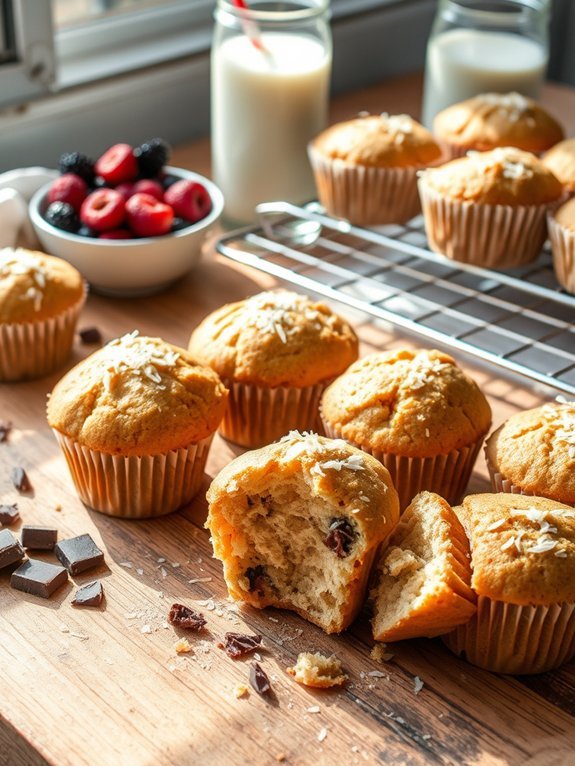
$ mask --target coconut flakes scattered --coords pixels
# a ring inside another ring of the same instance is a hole
[[[502,519],[497,520],[487,527],[487,531],[494,531],[498,529],[508,521],[504,518],[500,518]]]
[[[410,367],[403,381],[405,387],[409,390],[416,390],[421,388],[427,384],[434,375],[439,374],[449,366],[448,363],[444,363],[437,359],[430,359],[425,356],[417,356]]]
[[[317,736],[317,738],[319,742],[323,742],[327,737],[328,733],[327,727],[323,727],[319,732]]]
[[[307,712],[311,714],[319,714],[320,712],[320,707],[316,705],[315,706],[311,706],[306,709],[306,713]]]
[[[180,357],[179,353],[168,348],[160,347],[150,339],[140,337],[138,329],[110,342],[104,348],[104,353],[100,360],[100,364],[104,367],[103,379],[105,387],[110,390],[115,376],[121,373],[128,373],[139,378],[148,380],[156,385],[160,389],[165,389],[159,369],[169,369],[174,367]]]
[[[417,695],[422,690],[424,686],[424,682],[421,680],[419,676],[415,676],[413,680],[414,680],[414,693]]]
[[[253,296],[244,302],[244,313],[242,317],[249,326],[255,327],[265,333],[277,335],[283,344],[288,343],[288,336],[296,333],[296,317],[303,317],[317,330],[321,330],[322,326],[319,312],[311,307],[311,303],[306,297],[287,291],[268,291]]]
[[[518,122],[525,112],[529,110],[532,102],[520,93],[514,92],[505,94],[495,93],[488,93],[482,94],[478,97],[483,103],[497,107],[497,111],[504,114],[510,122]],[[534,123],[533,118],[529,119]]]
[[[23,300],[30,300],[33,302],[35,311],[40,311],[43,299],[43,292],[46,285],[47,270],[37,255],[23,249],[4,248],[0,250],[0,278],[7,278],[13,276],[28,276],[32,278],[34,285],[30,286],[21,298]]]
[[[506,551],[514,545],[518,553],[524,553],[541,554],[552,550],[557,547],[559,541],[550,536],[558,533],[558,528],[550,523],[547,519],[547,515],[553,515],[571,518],[575,518],[575,512],[568,509],[554,509],[544,510],[532,506],[524,509],[512,508],[508,511],[511,519],[523,519],[531,522],[539,527],[536,540],[524,543],[523,538],[528,533],[528,529],[522,529],[512,534],[501,546],[501,551]],[[495,522],[488,527],[488,531],[492,531],[500,527],[506,521],[502,519]],[[562,553],[557,557],[564,558],[568,555],[562,550],[556,553]]]
[[[322,462],[317,462],[310,470],[310,472],[319,475],[324,476],[326,470],[334,470],[339,472],[343,469],[348,469],[354,471],[359,471],[364,469],[362,455],[351,455],[344,459],[335,459]]]

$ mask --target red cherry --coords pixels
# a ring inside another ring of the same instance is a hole
[[[80,211],[80,219],[85,225],[98,232],[115,229],[119,228],[124,221],[126,212],[126,204],[121,194],[112,189],[102,188],[91,193],[83,202]]]
[[[165,191],[164,198],[165,202],[172,206],[175,214],[193,223],[202,219],[208,215],[212,207],[211,199],[205,187],[200,183],[184,179],[173,184]]]
[[[138,174],[138,165],[131,146],[127,144],[116,144],[109,149],[99,158],[95,164],[95,168],[96,174],[100,176],[108,183],[115,185],[135,179]]]
[[[124,182],[115,187],[115,191],[121,194],[125,201],[126,201],[133,195],[134,191],[134,183]]]
[[[134,184],[132,194],[139,193],[144,193],[153,196],[160,201],[164,201],[164,191],[160,183],[151,179],[141,179]]]
[[[78,213],[82,204],[88,193],[88,187],[85,181],[79,176],[75,174],[70,173],[62,175],[51,184],[48,194],[48,204],[58,201],[69,203]]]
[[[149,194],[136,193],[126,202],[126,211],[130,228],[136,234],[142,237],[150,237],[163,235],[170,231],[174,215],[172,208]]]

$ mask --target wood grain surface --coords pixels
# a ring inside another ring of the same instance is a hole
[[[203,526],[206,514],[205,489],[216,472],[239,452],[217,436],[208,462],[204,489],[188,508],[159,520],[136,522],[115,520],[86,509],[77,498],[67,468],[45,420],[45,401],[62,371],[40,381],[0,386],[0,418],[15,423],[8,442],[0,444],[0,502],[18,502],[22,522],[58,526],[60,538],[89,532],[105,552],[106,567],[74,578],[76,585],[101,576],[107,596],[101,608],[78,610],[70,604],[75,587],[71,582],[46,601],[9,589],[9,574],[0,572],[0,766],[130,766],[299,764],[525,764],[541,766],[575,763],[575,664],[537,677],[513,678],[489,674],[453,657],[438,640],[408,641],[388,647],[393,659],[380,664],[369,657],[373,642],[365,615],[343,636],[328,636],[289,612],[245,609],[228,601],[219,561],[212,559],[208,535]],[[204,260],[197,269],[161,296],[123,301],[90,295],[79,327],[98,326],[107,340],[134,329],[185,346],[192,328],[213,308],[273,285],[271,278],[224,262],[207,247]],[[332,119],[348,117],[360,110],[416,113],[420,98],[420,78],[412,77],[337,99]],[[527,388],[517,379],[504,379],[487,367],[478,368],[461,356],[459,361],[477,379],[493,406],[495,427],[516,410],[532,406],[554,394]],[[216,644],[228,630],[262,633],[261,665],[271,678],[273,693],[263,698],[250,689],[247,697],[235,698],[236,686],[247,683],[250,659],[231,661]],[[298,686],[286,672],[300,651],[335,653],[342,661],[350,680],[341,690],[315,691]],[[180,634],[166,623],[169,606],[177,600],[204,613],[207,631],[189,637],[193,652],[178,656],[173,648]],[[414,343],[343,309],[355,323],[362,340],[362,351]],[[544,100],[575,134],[575,94],[563,88],[547,87]],[[204,141],[178,149],[173,163],[201,171],[209,171],[208,143]],[[19,496],[9,481],[10,468],[23,465],[32,481],[33,493]],[[488,488],[482,456],[469,486],[474,491]],[[94,350],[77,342],[69,367]],[[417,693],[416,679],[424,683]]]

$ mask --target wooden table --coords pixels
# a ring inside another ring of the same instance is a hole
[[[393,659],[381,665],[370,658],[371,641],[368,622],[363,618],[342,636],[329,636],[290,613],[243,609],[228,601],[219,561],[212,560],[208,534],[202,527],[207,511],[203,492],[187,509],[157,521],[136,522],[118,521],[85,509],[75,494],[67,469],[45,420],[45,399],[61,373],[36,382],[0,386],[0,418],[15,422],[8,444],[0,444],[0,502],[18,502],[23,522],[58,526],[61,538],[89,532],[104,549],[107,567],[102,573],[107,599],[100,610],[77,610],[69,605],[74,588],[71,583],[46,601],[9,589],[7,574],[0,574],[0,766],[29,766],[48,763],[60,766],[157,766],[199,764],[230,766],[284,763],[293,764],[574,764],[575,758],[575,664],[542,676],[521,678],[497,677],[456,659],[436,640],[407,641],[392,647]],[[199,268],[163,295],[139,300],[115,300],[90,296],[79,326],[97,325],[108,340],[135,328],[185,346],[192,328],[213,308],[271,285],[272,279],[208,254]],[[336,99],[332,119],[341,119],[362,110],[412,113],[420,102],[420,78],[412,77]],[[233,690],[247,680],[248,662],[229,660],[216,644],[228,629],[263,634],[262,665],[272,679],[274,695],[268,700],[252,692],[238,700]],[[299,687],[285,672],[299,651],[316,650],[339,655],[351,679],[343,690],[322,692]],[[542,398],[516,381],[501,380],[493,370],[479,369],[462,359],[490,399],[496,426],[518,408],[532,407]],[[165,619],[172,601],[182,601],[206,614],[209,632],[193,640],[194,654],[176,656],[176,635]],[[565,88],[547,87],[543,99],[575,134],[575,95]],[[173,163],[208,172],[208,142],[202,141],[176,151]],[[360,325],[364,351],[406,342],[369,324]],[[205,483],[238,452],[217,436],[208,463]],[[24,465],[35,489],[32,496],[18,496],[8,478],[10,467]],[[471,485],[472,490],[488,489],[484,464],[480,457]],[[92,350],[76,344],[72,365]],[[422,679],[423,689],[416,694],[415,677]],[[77,583],[94,578],[91,572],[76,579]]]

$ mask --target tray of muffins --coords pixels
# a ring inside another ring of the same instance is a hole
[[[514,94],[484,94],[449,108],[436,117],[433,135],[407,115],[366,115],[330,127],[310,143],[309,154],[316,181],[319,201],[300,206],[282,201],[258,205],[259,225],[226,234],[216,245],[221,254],[348,305],[442,345],[469,354],[567,394],[575,395],[575,199],[575,139],[565,140],[561,126],[547,111],[530,99]]]

